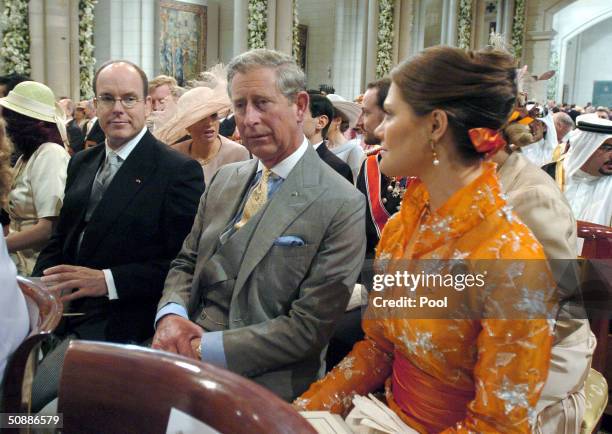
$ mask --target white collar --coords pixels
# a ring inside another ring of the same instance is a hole
[[[579,182],[586,182],[590,183],[598,181],[602,179],[606,179],[603,177],[595,176],[590,174],[586,172],[581,169],[578,169],[575,174],[571,177],[573,178]]]
[[[315,150],[325,142],[323,141],[320,142],[316,144],[313,144],[313,147]]]
[[[108,156],[109,152],[113,152],[117,154],[123,161],[125,161],[147,131],[146,125],[140,132],[140,133],[120,147],[117,151],[110,148],[106,140],[105,143],[106,156]]]
[[[272,173],[284,179],[286,179],[292,170],[305,153],[309,145],[308,140],[304,137],[302,144],[291,154],[283,160],[271,168]],[[263,163],[259,160],[257,171],[262,171],[264,167]]]
[[[357,139],[352,139],[343,144],[330,149],[333,153],[338,154],[342,153],[356,147],[361,147],[360,145],[360,141]]]

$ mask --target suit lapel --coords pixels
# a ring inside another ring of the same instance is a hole
[[[208,258],[214,253],[219,237],[231,222],[237,212],[243,198],[250,185],[250,181],[254,175],[257,168],[258,160],[253,159],[248,162],[237,167],[235,171],[230,173],[222,180],[215,179],[215,186],[209,190],[207,199],[204,225],[206,230],[211,225],[216,225],[216,227],[210,227],[215,235],[215,240],[206,239],[199,244],[198,258]]]
[[[288,226],[297,218],[327,189],[319,183],[321,159],[310,145],[305,154],[297,164],[267,205],[257,224],[251,227],[252,236],[245,252],[241,266],[237,277],[233,299],[237,297],[252,271],[268,252],[273,245],[275,239],[282,235]]]
[[[325,141],[323,141],[316,149],[317,154],[318,154],[321,159],[324,159],[326,152],[327,148],[325,144]]]
[[[147,182],[157,166],[156,157],[153,148],[153,137],[147,132],[133,150],[117,172],[104,194],[93,214],[84,235],[80,253],[82,259],[95,249],[111,228],[113,224],[128,206],[132,199]]]
[[[75,204],[76,210],[74,223],[67,237],[67,241],[64,246],[73,246],[75,241],[74,237],[78,237],[80,233],[81,223],[84,218],[89,200],[93,183],[97,172],[105,158],[105,148],[102,146],[93,151],[96,154],[88,161],[82,163],[82,167],[78,169],[78,173],[72,183],[70,197],[71,203]]]

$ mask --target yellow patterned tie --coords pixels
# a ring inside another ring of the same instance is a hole
[[[252,190],[244,206],[242,218],[235,224],[235,228],[238,229],[245,225],[252,216],[266,203],[268,195],[268,180],[271,174],[271,170],[264,167],[262,176],[259,182]]]

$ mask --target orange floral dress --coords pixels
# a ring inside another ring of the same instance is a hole
[[[494,163],[484,163],[482,176],[458,191],[436,212],[429,211],[427,190],[421,182],[414,182],[405,194],[400,211],[387,222],[377,249],[377,260],[465,259],[490,260],[499,264],[499,280],[512,279],[515,289],[502,292],[504,303],[513,305],[514,313],[522,309],[528,312],[547,310],[547,315],[512,317],[499,316],[451,319],[452,314],[439,319],[424,318],[417,315],[367,315],[372,309],[371,301],[362,323],[366,338],[355,345],[347,357],[323,379],[313,384],[294,404],[303,410],[327,410],[337,413],[348,413],[354,394],[366,395],[385,386],[387,404],[409,425],[420,432],[477,432],[530,432],[536,421],[535,406],[547,377],[554,329],[554,300],[555,291],[542,248],[528,228],[520,222],[505,201],[496,177]],[[517,271],[515,260],[533,260],[539,271]],[[499,306],[494,295],[483,301],[483,309]]]

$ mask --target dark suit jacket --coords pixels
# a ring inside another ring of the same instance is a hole
[[[73,119],[66,124],[70,147],[74,153],[81,151],[83,149],[85,136],[82,129],[78,125],[77,121]]]
[[[316,151],[320,158],[324,161],[331,167],[339,174],[352,184],[353,184],[353,177],[352,172],[349,165],[347,164],[328,149],[326,145],[326,140],[316,149]]]
[[[91,129],[84,139],[84,143],[89,142],[100,143],[104,141],[106,136],[100,125],[98,120],[96,120]]]
[[[44,269],[61,264],[72,264],[98,269],[111,269],[119,299],[110,301],[107,297],[85,298],[73,301],[70,311],[86,313],[84,317],[71,317],[66,324],[66,332],[76,333],[79,337],[124,342],[140,342],[152,336],[155,307],[160,297],[170,261],[174,259],[192,225],[204,186],[202,169],[198,163],[164,145],[147,132],[130,154],[112,180],[86,228],[79,254],[75,252],[79,235],[85,224],[83,220],[95,175],[105,157],[105,146],[101,144],[76,154],[69,162],[64,202],[57,225],[49,243],[39,256],[33,275],[41,275]]]

